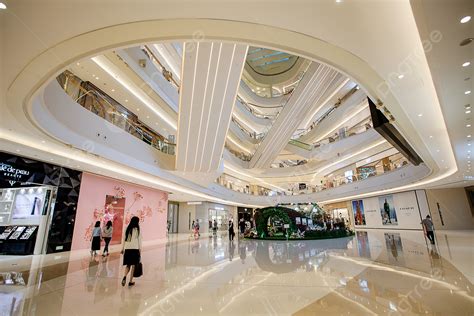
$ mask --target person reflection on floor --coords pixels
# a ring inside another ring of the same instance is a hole
[[[395,239],[393,235],[392,235],[390,239],[391,239],[391,241],[390,245],[392,256],[396,259],[394,260],[398,261],[398,252],[397,247],[395,243]]]
[[[234,256],[235,248],[234,242],[232,239],[229,243],[229,261],[232,261]]]
[[[213,249],[216,249],[217,247],[217,235],[214,235],[213,238]]]
[[[239,253],[242,265],[243,264],[245,264],[246,254],[246,246],[243,242],[239,242]]]

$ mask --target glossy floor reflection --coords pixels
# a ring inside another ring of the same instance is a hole
[[[437,233],[439,247],[428,246],[422,233],[417,231],[390,231],[369,230],[357,232],[353,238],[307,241],[254,241],[248,240],[229,242],[225,234],[215,237],[204,236],[197,240],[191,239],[186,235],[171,235],[168,240],[145,246],[143,254],[144,276],[138,279],[135,288],[121,287],[121,255],[116,252],[107,258],[98,257],[92,260],[85,252],[22,258],[0,258],[0,268],[5,284],[0,285],[0,315],[247,315],[368,315],[385,314],[402,315],[425,314],[448,315],[474,315],[474,301],[472,289],[473,263],[473,232]]]

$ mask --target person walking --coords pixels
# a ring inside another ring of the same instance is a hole
[[[199,230],[200,228],[199,221],[197,220],[194,222],[193,233],[194,238],[196,238],[200,236]]]
[[[218,225],[217,227],[217,222],[215,219],[213,222],[213,235],[215,236],[217,235],[217,231]]]
[[[194,237],[195,233],[195,222],[193,219],[191,226],[191,236],[189,237]]]
[[[231,220],[229,220],[228,230],[229,234],[229,240],[232,241],[233,241],[235,234],[233,221]]]
[[[239,222],[239,227],[241,236],[244,236],[246,224],[243,218],[241,218]]]
[[[136,266],[140,263],[141,257],[141,236],[139,224],[139,218],[136,216],[132,217],[130,222],[126,229],[124,241],[122,250],[123,258],[123,265],[126,266],[124,271],[124,275],[121,284],[125,286],[128,273],[131,272],[130,279],[128,285],[131,286],[135,285],[135,282],[133,282],[134,273]]]
[[[95,225],[92,232],[91,245],[91,256],[95,256],[97,253],[97,251],[100,251],[101,238],[101,234],[100,221],[96,221]]]
[[[113,231],[112,222],[109,220],[106,224],[102,231],[102,238],[104,239],[105,245],[104,250],[102,256],[104,256],[104,257],[109,255],[109,245],[112,238]]]
[[[434,225],[431,219],[430,215],[427,215],[425,219],[423,219],[421,223],[423,227],[424,232],[427,237],[433,245],[435,244],[434,229]]]

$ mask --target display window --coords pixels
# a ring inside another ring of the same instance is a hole
[[[17,239],[0,240],[0,253],[11,254],[28,254],[50,253],[70,250],[71,246],[82,172],[20,156],[12,155],[8,153],[0,152],[0,233],[7,231],[10,226],[25,227]],[[30,244],[26,245],[26,241],[30,242],[38,236],[34,246]]]
[[[45,241],[47,237],[47,228],[50,222],[50,210],[53,203],[52,198],[55,192],[55,188],[50,186],[28,186],[30,187],[7,188],[0,189],[0,254],[17,255],[21,255],[40,254],[45,252]]]

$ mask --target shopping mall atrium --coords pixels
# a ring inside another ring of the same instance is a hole
[[[0,315],[474,315],[474,176],[471,168],[474,92],[474,2],[470,0],[315,0],[311,1],[161,0],[82,1],[76,0],[0,0]]]

